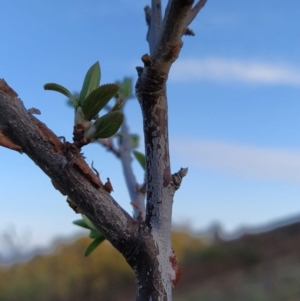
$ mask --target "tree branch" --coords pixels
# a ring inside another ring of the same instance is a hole
[[[170,0],[168,3],[160,34],[156,43],[151,40],[149,45],[151,56],[146,54],[141,58],[144,63],[144,67],[142,71],[139,67],[138,69],[139,77],[136,88],[136,92],[143,98],[142,94],[162,94],[165,90],[165,86],[169,71],[173,62],[176,60],[181,49],[182,45],[181,37],[185,33],[186,23],[185,21],[194,1],[192,0]]]
[[[130,197],[133,208],[134,214],[133,213],[134,218],[141,217],[141,220],[144,220],[145,212],[145,200],[144,202],[145,194],[138,191],[138,185],[135,176],[133,172],[131,162],[132,164],[131,150],[132,152],[132,140],[129,134],[126,119],[124,119],[121,129],[122,136],[120,140],[119,151],[125,179],[127,187]]]
[[[51,179],[56,188],[63,194],[68,196],[77,207],[86,215],[101,232],[123,255],[132,252],[128,248],[136,238],[137,224],[126,211],[121,208],[108,192],[106,192],[101,181],[96,176],[79,154],[75,152],[70,143],[62,143],[55,134],[51,131],[41,122],[29,113],[18,98],[13,98],[0,91],[0,127],[5,127],[10,138],[18,145],[22,147],[22,151],[28,155]]]
[[[186,21],[186,26],[188,26],[192,22],[199,12],[204,6],[206,4],[207,0],[199,0],[193,7],[189,12],[188,14],[185,23]]]
[[[158,38],[159,36],[160,31],[162,22],[161,5],[161,0],[152,0],[151,3],[151,8],[148,6],[145,7],[145,13],[146,21],[148,25],[147,41],[148,41],[150,49],[150,54],[152,54]]]
[[[171,210],[172,204],[173,194],[171,186],[174,187],[170,170],[169,148],[168,135],[168,124],[166,90],[165,87],[168,73],[171,66],[177,57],[182,45],[181,38],[184,31],[185,21],[187,15],[193,3],[191,0],[173,0],[168,2],[159,41],[156,45],[152,56],[146,55],[142,57],[144,64],[143,70],[140,74],[136,87],[137,96],[141,106],[144,119],[145,146],[147,162],[147,214],[146,223],[151,224],[151,220],[154,215],[158,219],[157,223],[160,224],[161,215],[157,214],[156,210],[164,212],[164,219],[168,216],[168,224],[171,220]],[[164,201],[167,194],[168,196],[169,202]]]
[[[111,152],[118,158],[120,158],[120,151],[117,149],[116,148],[113,143],[113,139],[111,136],[110,138],[102,139],[98,139],[99,143],[107,149],[107,151]]]
[[[177,59],[179,53],[182,46],[181,38],[186,30],[185,21],[188,14],[193,4],[193,0],[170,0],[167,6],[166,11],[160,33],[155,43],[149,39],[151,56],[147,55],[143,55],[144,69],[138,68],[139,77],[136,86],[136,94],[142,109],[145,140],[147,201],[145,225],[147,230],[151,232],[152,242],[144,241],[145,244],[150,246],[153,257],[158,258],[155,267],[151,275],[155,281],[155,291],[146,289],[139,291],[137,295],[143,296],[137,300],[148,300],[159,293],[153,300],[171,300],[172,284],[178,281],[177,266],[177,260],[172,249],[171,238],[171,222],[173,198],[175,191],[180,186],[181,178],[177,177],[172,177],[170,167],[168,132],[168,109],[166,91],[166,83],[169,71],[173,62]],[[137,262],[137,275],[138,283],[145,285],[145,270],[144,266]],[[173,179],[178,180],[174,184]]]
[[[178,172],[173,174],[172,177],[173,182],[175,186],[175,190],[179,189],[182,181],[183,177],[185,177],[188,171],[188,168],[181,168]]]

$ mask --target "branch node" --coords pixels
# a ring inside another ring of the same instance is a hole
[[[194,31],[187,27],[186,27],[184,31],[183,35],[190,36],[195,36],[195,35]]]
[[[144,65],[148,67],[148,66],[152,66],[153,65],[153,61],[151,57],[152,56],[147,55],[149,54],[144,54],[141,58],[142,62],[143,60]]]
[[[151,20],[151,14],[152,12],[150,7],[148,6],[147,5],[144,9],[146,22],[147,25],[150,26]]]
[[[182,180],[182,178],[186,176],[188,171],[188,168],[181,168],[178,172],[173,174],[172,177],[172,179],[175,190],[178,190],[180,187]]]
[[[84,125],[79,123],[74,126],[73,135],[73,137],[74,145],[79,149],[85,145],[89,144],[90,143],[90,139],[87,139],[85,136],[85,129]]]
[[[64,154],[71,165],[72,164],[95,188],[102,188],[103,184],[97,175],[92,171],[88,165],[84,160],[84,159],[81,152],[80,154],[80,149],[77,148],[76,145],[66,142],[64,145]]]
[[[29,114],[30,113],[32,116],[33,114],[40,115],[41,113],[41,111],[39,109],[32,107],[34,108],[31,108],[27,110]]]
[[[107,181],[104,185],[104,189],[109,193],[111,193],[113,191],[113,187],[111,183],[109,178],[107,178]]]

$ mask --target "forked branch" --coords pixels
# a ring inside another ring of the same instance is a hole
[[[206,4],[207,0],[199,0],[193,7],[189,12],[186,19],[186,26],[188,26],[194,19],[200,11],[204,6]]]

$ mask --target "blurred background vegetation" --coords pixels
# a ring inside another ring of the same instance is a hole
[[[293,301],[300,300],[300,222],[276,228],[270,231],[257,234],[244,233],[241,237],[234,240],[226,241],[221,239],[217,232],[209,240],[193,236],[184,231],[177,231],[173,233],[173,245],[183,271],[181,279],[174,290],[174,301],[181,301],[228,301],[242,300],[247,301],[271,300]],[[31,260],[0,267],[0,301],[33,301],[37,300],[52,301],[92,301],[96,300],[111,301],[125,301],[134,300],[135,290],[134,274],[121,255],[106,241],[88,257],[84,257],[85,250],[91,239],[81,237],[70,243],[59,243],[50,254],[36,255]]]

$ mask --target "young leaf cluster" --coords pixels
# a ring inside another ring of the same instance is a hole
[[[105,238],[102,234],[93,224],[86,216],[82,214],[82,219],[77,220],[72,223],[74,224],[84,228],[89,229],[90,231],[89,237],[93,239],[94,240],[90,243],[85,252],[85,256],[87,256],[91,254],[105,239]]]
[[[122,107],[125,101],[133,97],[132,79],[128,77],[117,83],[100,85],[101,72],[99,63],[97,61],[88,71],[85,77],[81,91],[74,95],[67,89],[59,84],[49,83],[44,86],[45,90],[50,90],[59,92],[69,98],[68,102],[75,110],[75,125],[83,125],[85,130],[85,137],[93,140],[111,137],[115,135],[122,123],[123,119]],[[76,225],[90,230],[89,237],[93,239],[85,251],[85,257],[90,254],[105,240],[104,236],[100,233],[88,218],[82,214],[82,219],[72,222]],[[135,134],[130,134],[132,151],[134,156],[145,171],[145,155],[135,150],[139,144],[139,136]],[[106,105],[113,97],[117,98],[115,104],[110,108]],[[104,108],[110,111],[99,118],[99,114]],[[116,135],[122,140],[122,133]]]
[[[82,125],[85,131],[85,138],[89,141],[93,141],[104,138],[108,138],[114,135],[119,129],[123,121],[124,117],[121,111],[122,101],[118,100],[111,110],[107,113],[99,117],[100,112],[114,96],[118,95],[120,88],[118,84],[113,83],[100,85],[101,73],[99,61],[92,65],[86,74],[81,91],[80,91],[79,96],[74,96],[67,88],[55,83],[49,83],[44,85],[44,89],[58,92],[68,97],[69,101],[73,106],[75,110],[75,126]]]

